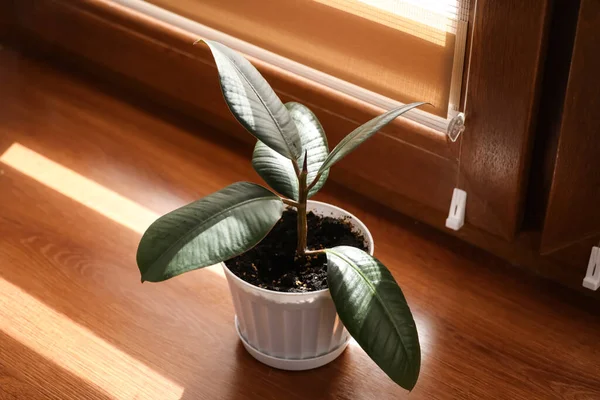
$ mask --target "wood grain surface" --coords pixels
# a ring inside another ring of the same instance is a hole
[[[468,76],[466,108],[466,130],[463,136],[460,171],[460,187],[467,191],[467,219],[470,224],[508,240],[512,240],[520,227],[527,186],[528,171],[534,134],[534,125],[546,46],[549,5],[549,0],[509,1],[477,0],[473,28],[472,55]]]
[[[592,0],[583,0],[581,5],[562,117],[558,142],[558,148],[542,238],[542,252],[549,253],[570,246],[582,241],[588,241],[587,251],[600,240],[600,119],[597,112],[600,106],[600,80],[597,75],[600,68],[600,56],[597,50],[600,46],[600,2]]]
[[[479,250],[375,204],[333,184],[318,198],[344,207],[369,225],[376,243],[376,254],[390,269],[403,288],[414,313],[422,342],[423,362],[419,383],[410,395],[394,385],[355,344],[350,346],[338,360],[318,370],[294,373],[275,370],[258,363],[247,354],[237,338],[233,324],[233,309],[224,277],[213,269],[198,270],[160,284],[140,284],[134,254],[146,219],[165,212],[238,180],[260,181],[250,167],[250,148],[225,136],[200,134],[212,128],[154,109],[141,101],[131,102],[114,96],[98,85],[5,50],[0,51],[0,76],[3,96],[0,123],[0,399],[266,399],[511,399],[600,399],[600,318],[597,307],[575,293],[532,277]]]
[[[523,224],[523,229],[541,231],[547,206],[549,194],[553,178],[562,114],[570,68],[579,11],[579,2],[574,2],[570,0],[555,0],[551,8],[551,21],[548,34],[548,47],[545,60],[543,80],[539,103],[538,114],[536,118],[536,130],[528,181],[528,189],[526,207]]]

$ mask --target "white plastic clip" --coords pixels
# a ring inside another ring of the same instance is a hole
[[[448,217],[446,220],[446,227],[457,231],[464,225],[465,217],[466,205],[467,193],[463,190],[454,187],[453,194]]]
[[[593,246],[589,261],[586,275],[583,281],[583,286],[588,289],[596,291],[600,286],[600,247]]]
[[[451,120],[447,128],[447,135],[452,142],[456,142],[461,133],[465,131],[465,117],[464,113],[459,113]]]

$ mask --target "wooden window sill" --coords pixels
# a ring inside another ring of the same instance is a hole
[[[196,134],[211,132],[207,126],[169,114],[163,114],[142,101],[128,102],[107,93],[100,83],[82,81],[72,69],[65,73],[7,50],[0,51],[0,73],[5,101],[0,109],[3,130],[0,139],[0,378],[0,397],[34,400],[51,398],[118,399],[228,399],[245,400],[271,398],[311,399],[459,399],[464,397],[525,399],[542,398],[600,397],[596,338],[600,325],[594,309],[578,295],[547,282],[542,282],[475,248],[411,220],[332,184],[318,198],[348,209],[368,225],[375,238],[377,255],[398,279],[415,314],[423,350],[423,365],[420,380],[410,395],[394,385],[355,344],[350,346],[338,360],[320,369],[298,373],[278,371],[258,363],[245,352],[233,328],[233,310],[226,283],[217,270],[196,271],[160,284],[140,284],[134,257],[143,226],[137,216],[156,216],[238,180],[258,180],[249,165],[247,148],[228,138]],[[102,196],[86,206],[80,201],[91,180],[100,195],[109,192],[139,211],[117,216],[108,212]],[[88,184],[60,186],[62,169],[71,170]],[[39,156],[61,168],[58,176],[48,169],[34,169]],[[25,149],[29,157],[7,157],[8,150],[17,155]]]

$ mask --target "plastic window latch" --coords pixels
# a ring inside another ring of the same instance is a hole
[[[600,286],[600,247],[593,246],[588,265],[587,272],[582,284],[585,288],[596,291]]]
[[[467,193],[463,190],[454,187],[448,218],[446,220],[446,227],[457,231],[464,225],[465,217],[466,205]]]

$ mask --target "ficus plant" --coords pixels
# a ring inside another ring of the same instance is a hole
[[[327,283],[339,317],[355,340],[385,373],[404,389],[412,390],[419,375],[421,354],[416,325],[403,293],[391,273],[379,260],[358,248],[343,246],[325,249],[307,249],[307,200],[321,189],[328,177],[329,169],[383,127],[402,114],[424,103],[414,103],[386,112],[352,131],[330,152],[324,130],[316,116],[304,105],[294,102],[283,104],[264,78],[245,58],[220,43],[204,40],[214,56],[225,101],[235,118],[258,140],[254,149],[252,165],[273,191],[251,182],[238,182],[160,217],[144,233],[137,252],[137,259],[142,281],[159,282],[193,270],[219,263],[244,253],[259,243],[280,219],[285,208],[290,207],[297,209],[297,257],[304,257],[308,254],[324,253],[327,258]]]

